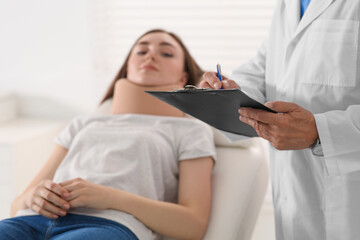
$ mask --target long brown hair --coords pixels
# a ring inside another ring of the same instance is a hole
[[[175,34],[171,32],[166,31],[162,29],[155,29],[148,31],[139,37],[133,45],[130,50],[124,62],[119,71],[116,75],[100,104],[104,103],[108,99],[113,97],[114,92],[114,88],[116,81],[122,78],[127,78],[127,70],[128,62],[131,53],[136,43],[143,37],[148,34],[153,33],[165,33],[169,35],[178,42],[182,49],[184,53],[184,63],[185,71],[188,75],[188,79],[186,85],[197,85],[199,82],[204,72],[199,66],[190,54],[188,50],[185,46],[180,38]]]

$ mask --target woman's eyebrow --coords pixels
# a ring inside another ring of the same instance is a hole
[[[149,45],[149,42],[145,41],[141,41],[141,42],[136,43],[139,45]]]
[[[162,41],[164,42],[162,42],[158,45],[163,46],[169,46],[175,48],[174,45],[168,42]],[[146,46],[150,44],[150,43],[146,41],[142,41],[137,44],[139,45],[146,45]]]
[[[173,45],[168,42],[162,42],[161,41],[160,46],[169,46],[175,48],[174,45]]]

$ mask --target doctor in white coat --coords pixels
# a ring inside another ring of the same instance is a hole
[[[275,114],[248,108],[239,108],[240,120],[254,127],[258,135],[270,141],[270,164],[276,225],[276,239],[281,240],[353,240],[360,239],[360,47],[359,42],[360,0],[312,0],[302,17],[301,6],[305,10],[304,0],[280,0],[277,4],[268,37],[256,56],[249,62],[236,69],[231,77],[235,82],[229,79],[222,82],[225,89],[237,87],[281,114]],[[207,72],[200,86],[218,89],[221,84],[214,73]]]

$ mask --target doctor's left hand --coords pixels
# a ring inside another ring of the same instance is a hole
[[[276,101],[267,103],[264,105],[279,113],[271,113],[266,111],[250,108],[243,107],[239,109],[239,120],[253,127],[259,136],[267,140],[278,150],[296,150],[308,148],[314,143],[319,136],[317,131],[315,119],[311,112],[294,103],[286,102]]]
[[[66,200],[70,203],[71,208],[76,207],[83,207],[101,210],[109,208],[108,207],[106,199],[109,197],[108,191],[109,191],[108,187],[107,187],[90,182],[80,178],[70,180],[60,183],[60,185],[69,191],[70,195]]]

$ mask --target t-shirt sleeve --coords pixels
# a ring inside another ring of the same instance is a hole
[[[189,159],[204,157],[212,157],[215,162],[216,160],[216,155],[214,141],[213,133],[210,127],[204,123],[197,120],[190,126],[186,127],[186,129],[182,131],[181,137],[178,150],[179,161]]]
[[[79,117],[72,120],[57,136],[54,140],[55,143],[69,149],[72,142],[77,133],[81,130],[84,124],[83,123],[82,119]]]

